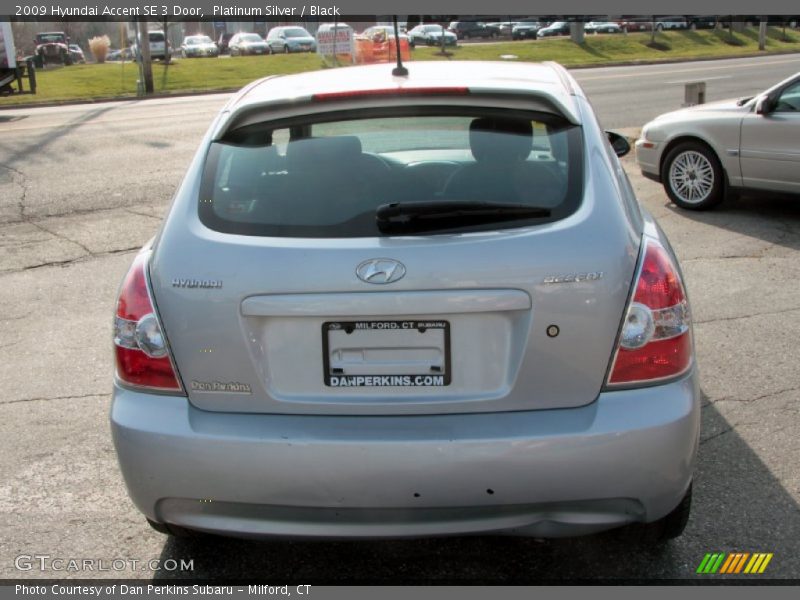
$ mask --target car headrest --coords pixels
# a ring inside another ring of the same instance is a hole
[[[533,130],[531,122],[523,119],[499,118],[475,118],[470,125],[470,145],[471,151],[476,161],[487,162],[524,161],[528,156],[532,148]]]
[[[362,148],[360,140],[357,136],[337,136],[333,137],[307,138],[288,142],[286,153],[288,171],[306,171],[323,170],[337,168],[351,168],[355,161],[361,156]]]

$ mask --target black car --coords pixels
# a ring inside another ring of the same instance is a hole
[[[709,16],[687,15],[686,17],[689,29],[695,30],[698,29],[714,29],[717,22],[716,16]]]
[[[484,22],[458,21],[452,21],[448,28],[451,32],[455,33],[458,39],[479,38],[493,38],[500,34],[496,28],[488,27]]]
[[[72,65],[73,61],[69,48],[70,38],[63,32],[46,32],[36,34],[34,42],[35,46],[36,63],[39,68],[50,64]]]
[[[231,39],[234,35],[233,33],[221,33],[217,41],[217,45],[220,53],[221,54],[229,52],[229,43]]]
[[[545,27],[541,28],[537,33],[537,37],[544,37],[566,35],[570,35],[570,23],[563,21],[557,21]]]
[[[531,39],[536,39],[538,31],[544,26],[539,21],[531,20],[518,21],[513,27],[512,32],[512,40]]]

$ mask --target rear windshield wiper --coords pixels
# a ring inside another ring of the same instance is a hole
[[[551,212],[549,208],[524,204],[458,201],[422,201],[418,202],[403,202],[380,205],[376,212],[376,223],[381,232],[414,230],[419,231],[453,228],[490,222],[498,222],[521,219],[550,217]]]

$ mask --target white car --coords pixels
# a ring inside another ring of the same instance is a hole
[[[593,21],[585,24],[584,29],[585,33],[622,33],[622,28],[617,23],[611,22],[597,22]]]
[[[151,59],[156,60],[156,59],[167,60],[171,57],[172,51],[169,43],[166,39],[165,35],[163,31],[149,31],[148,37],[149,39],[149,47]],[[138,42],[135,41],[131,49],[138,60],[140,53],[138,46]]]
[[[263,55],[272,53],[270,47],[265,40],[255,33],[238,33],[231,38],[228,46],[231,56],[259,55]]]
[[[219,48],[210,37],[203,35],[195,35],[185,37],[181,46],[181,55],[184,58],[199,57],[217,57],[219,54]]]
[[[700,210],[711,208],[723,200],[727,191],[733,189],[759,190],[800,194],[800,72],[755,97],[704,104],[664,114],[645,125],[636,144],[636,160],[644,175],[662,182],[670,199],[681,208]]]

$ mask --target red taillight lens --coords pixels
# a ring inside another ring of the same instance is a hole
[[[665,249],[656,241],[646,240],[642,264],[636,283],[634,295],[626,311],[625,318],[608,381],[609,385],[647,383],[676,376],[686,371],[692,362],[691,316],[683,285],[677,270]]]
[[[140,253],[135,259],[123,282],[117,304],[114,326],[114,339],[117,374],[122,381],[137,386],[169,391],[180,391],[181,387],[171,362],[162,329],[150,298],[146,273],[148,253]]]

